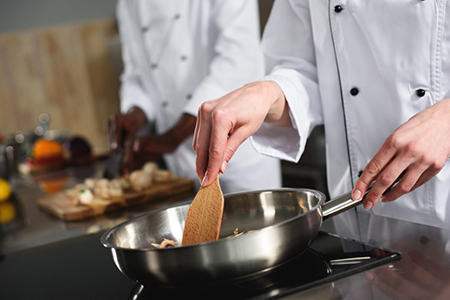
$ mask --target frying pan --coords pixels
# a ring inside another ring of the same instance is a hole
[[[218,241],[161,249],[153,247],[152,243],[160,243],[164,239],[171,239],[181,245],[184,225],[190,202],[154,211],[135,218],[116,226],[103,234],[100,242],[111,250],[113,259],[117,267],[123,274],[145,286],[176,287],[215,284],[243,278],[267,271],[294,258],[308,248],[318,234],[324,219],[328,218],[361,204],[362,200],[352,200],[349,193],[325,203],[325,194],[311,189],[285,189],[266,190],[225,195],[223,221]],[[233,237],[235,229],[246,233]]]

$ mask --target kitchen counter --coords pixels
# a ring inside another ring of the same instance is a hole
[[[16,216],[14,221],[0,229],[0,254],[6,254],[84,235],[103,231],[132,218],[150,211],[174,204],[193,200],[193,198],[185,198],[175,197],[152,201],[146,204],[133,207],[103,216],[77,221],[63,221],[39,208],[36,200],[46,194],[43,188],[44,184],[48,186],[52,183],[62,183],[68,188],[84,181],[86,177],[97,178],[103,174],[105,161],[100,161],[93,165],[70,168],[44,175],[26,176],[15,176],[10,180],[13,190],[12,202],[16,207]]]
[[[341,279],[331,284],[326,288],[322,287],[289,297],[286,299],[306,299],[309,295],[313,299],[450,299],[450,231],[394,219],[377,216],[367,212],[359,212],[352,210],[326,220],[323,225],[322,230],[339,235],[341,237],[358,241],[364,244],[395,250],[402,254],[402,259],[389,265]]]
[[[450,299],[450,231],[377,216],[369,213],[352,210],[324,221],[322,230],[368,245],[401,252],[402,259],[386,266],[356,274],[296,295],[291,295],[285,299],[393,299],[411,296],[420,299]],[[14,222],[0,232],[0,270],[1,266],[1,254],[6,255],[64,240],[74,240],[79,237],[102,232],[116,225],[146,212],[183,202],[191,201],[192,198],[161,200],[108,215],[83,221],[71,222],[62,221],[38,208],[36,199],[45,194],[40,186],[42,181],[64,178],[68,187],[81,181],[86,177],[99,177],[103,170],[103,163],[101,162],[93,166],[64,170],[51,175],[30,177],[16,177],[11,181],[14,189],[14,202],[17,208],[17,214]]]

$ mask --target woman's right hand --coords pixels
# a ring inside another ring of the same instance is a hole
[[[207,186],[213,182],[219,172],[225,172],[226,165],[242,142],[258,130],[264,121],[274,125],[283,126],[291,126],[288,106],[281,88],[273,81],[264,81],[248,84],[216,100],[204,102],[199,109],[194,136],[193,147],[197,154],[196,163],[197,174],[203,186]]]

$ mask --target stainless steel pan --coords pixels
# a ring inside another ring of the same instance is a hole
[[[181,244],[185,220],[190,203],[182,204],[148,213],[114,227],[101,237],[102,244],[111,250],[114,262],[122,273],[146,286],[184,286],[201,285],[224,282],[264,272],[299,255],[310,245],[317,235],[324,219],[361,204],[363,200],[355,201],[351,200],[350,193],[326,202],[324,194],[318,191],[309,189],[278,189],[225,195],[224,213],[219,241],[169,248],[160,249],[153,247],[151,243],[160,243],[164,239],[171,239]],[[236,228],[246,233],[235,237],[225,238],[232,235]]]

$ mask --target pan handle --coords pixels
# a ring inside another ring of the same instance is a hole
[[[369,187],[362,198],[358,200],[353,200],[351,196],[351,192],[350,192],[326,202],[322,205],[323,219],[325,219],[333,216],[362,204],[365,197],[375,182],[374,180]],[[394,182],[383,194],[389,191],[397,185],[403,176],[406,171],[404,171]]]

